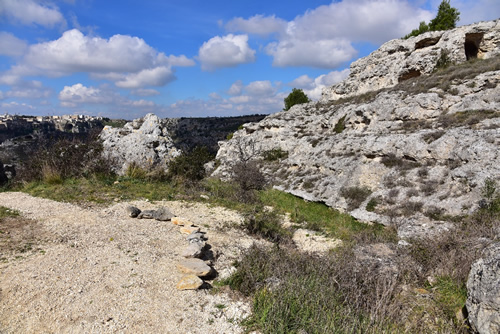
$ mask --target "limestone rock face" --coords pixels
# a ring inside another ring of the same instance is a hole
[[[351,64],[349,77],[341,83],[324,89],[322,93],[322,101],[336,100],[394,86],[398,83],[413,77],[433,73],[442,53],[446,53],[450,62],[461,63],[468,59],[477,57],[483,59],[494,57],[500,53],[500,20],[494,20],[460,27],[452,30],[429,32],[406,40],[398,39],[387,42],[367,57],[359,59]]]
[[[489,334],[500,333],[500,243],[495,243],[484,250],[483,257],[473,264],[469,276],[467,284],[468,296],[466,303],[466,307],[469,315],[469,321],[473,330],[481,334]]]
[[[114,128],[107,126],[102,130],[101,135],[105,152],[112,158],[116,159],[117,172],[123,174],[132,163],[144,169],[149,170],[156,168],[167,169],[169,161],[177,156],[181,153],[174,145],[172,140],[167,130],[166,121],[153,114],[148,114],[142,118],[135,120],[126,124],[123,128]]]
[[[240,160],[258,160],[263,172],[271,179],[277,188],[308,200],[323,202],[329,206],[348,212],[361,221],[395,224],[401,227],[401,238],[448,229],[448,224],[438,223],[444,215],[459,215],[475,211],[481,198],[481,190],[487,177],[500,183],[500,56],[473,62],[451,72],[441,71],[428,78],[415,78],[370,96],[358,96],[348,100],[317,102],[293,106],[290,110],[271,114],[259,123],[245,125],[243,129],[236,132],[231,140],[222,142],[216,158],[221,163],[212,175],[227,179],[232,177],[232,167]],[[380,63],[372,63],[383,68],[389,62],[382,58]],[[495,39],[485,31],[483,41]],[[498,21],[483,24],[496,28]],[[490,42],[498,46],[489,53],[498,53],[500,45]],[[452,39],[453,35],[442,35],[441,39]],[[418,229],[412,228],[416,220],[419,224]]]

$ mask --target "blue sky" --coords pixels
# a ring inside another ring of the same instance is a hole
[[[420,21],[428,21],[434,17],[441,0],[355,0],[329,1],[313,0],[261,1],[184,0],[180,1],[134,0],[0,0],[0,113],[36,115],[85,114],[131,119],[153,112],[162,117],[189,117],[222,116],[277,112],[283,108],[283,100],[294,87],[301,88],[313,99],[319,99],[323,87],[337,83],[348,75],[350,62],[368,54],[390,39],[399,38],[418,26]],[[460,25],[500,18],[500,0],[452,0],[450,4],[461,11]]]

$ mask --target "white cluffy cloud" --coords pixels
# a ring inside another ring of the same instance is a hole
[[[167,56],[163,53],[160,53],[150,46],[141,38],[124,35],[115,35],[107,39],[87,36],[75,28],[64,33],[59,39],[52,41],[35,44],[30,46],[23,59],[16,65],[0,77],[0,81],[13,80],[17,77],[32,75],[41,75],[55,77],[70,75],[74,73],[83,72],[89,73],[92,77],[114,81],[117,86],[125,88],[139,88],[149,86],[162,86],[175,79],[173,66],[194,66],[194,61],[184,56]]]
[[[340,82],[346,78],[349,74],[349,69],[345,69],[341,71],[333,71],[327,74],[321,75],[315,78],[311,78],[307,75],[303,75],[297,78],[287,85],[291,87],[303,89],[306,94],[309,98],[313,100],[317,100],[321,98],[321,94],[324,88],[328,87]]]
[[[352,43],[364,42],[379,44],[394,38],[399,38],[418,26],[420,21],[429,21],[433,16],[432,12],[416,7],[407,0],[344,0],[310,10],[288,22],[274,16],[253,16],[248,19],[236,18],[228,22],[225,26],[228,31],[267,36],[275,33],[277,39],[266,46],[265,51],[273,57],[273,66],[310,66],[320,68],[335,68],[353,59],[358,54]]]
[[[47,5],[42,3],[38,3],[32,0],[0,0],[0,15],[7,17],[8,20],[20,23],[24,25],[31,25],[35,24],[47,27],[52,27],[60,24],[64,26],[67,23],[57,7]]]
[[[105,85],[99,88],[93,87],[87,87],[80,83],[78,83],[71,86],[65,86],[58,96],[62,107],[72,107],[73,108],[88,104],[103,105],[111,105],[123,108],[124,107],[147,108],[156,106],[154,102],[141,99],[139,100],[132,100],[124,97],[119,94]]]
[[[198,56],[203,70],[213,70],[225,67],[233,67],[241,64],[253,62],[255,61],[255,50],[251,49],[248,43],[248,35],[236,35],[230,34],[222,37],[218,36],[212,38],[206,42],[200,47]]]

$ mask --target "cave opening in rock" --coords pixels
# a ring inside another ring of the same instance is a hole
[[[468,60],[475,59],[479,57],[480,58],[479,46],[482,41],[484,33],[468,33],[470,34],[466,34],[464,46],[466,58]]]

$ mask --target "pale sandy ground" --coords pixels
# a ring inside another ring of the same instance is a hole
[[[231,298],[225,293],[214,294],[210,290],[178,291],[175,286],[182,275],[176,270],[176,264],[181,258],[178,254],[187,243],[177,227],[171,223],[152,220],[139,220],[127,217],[125,207],[131,203],[117,203],[106,208],[84,208],[70,204],[32,197],[24,193],[0,192],[0,205],[18,210],[26,217],[35,244],[30,251],[0,254],[0,333],[239,333],[243,330],[237,323],[251,312],[248,302]],[[198,203],[168,202],[153,203],[137,201],[132,203],[142,209],[155,209],[162,205],[168,207],[176,215],[188,218],[207,232],[214,257],[214,267],[219,272],[227,272],[233,261],[255,241],[240,230],[226,226],[241,223],[241,216],[230,210]]]

